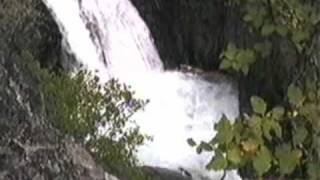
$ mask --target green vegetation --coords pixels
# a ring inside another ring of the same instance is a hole
[[[72,76],[64,72],[58,73],[51,73],[35,64],[32,55],[24,51],[23,56],[27,63],[26,64],[32,72],[36,72],[39,75],[48,118],[52,121],[53,125],[63,133],[61,134],[74,138],[76,142],[84,145],[97,161],[101,165],[109,172],[120,177],[129,177],[133,179],[140,179],[142,180],[146,178],[137,167],[137,160],[134,155],[138,146],[145,142],[149,137],[140,133],[139,128],[130,117],[136,112],[142,109],[147,102],[134,98],[134,93],[125,85],[113,79],[103,85],[97,77],[86,71],[80,71]]]
[[[197,147],[197,152],[208,151],[213,152],[213,157],[207,168],[213,170],[225,170],[238,169],[243,178],[256,179],[270,178],[275,179],[320,179],[320,145],[319,141],[320,137],[320,92],[319,71],[316,58],[320,19],[319,6],[316,1],[284,0],[230,0],[228,5],[238,7],[243,15],[243,21],[247,23],[247,28],[256,39],[256,43],[249,45],[250,47],[239,47],[231,41],[221,56],[222,60],[220,68],[242,76],[251,76],[250,72],[261,71],[261,67],[254,65],[264,61],[277,63],[283,61],[283,57],[294,57],[287,63],[295,66],[295,70],[291,76],[288,84],[282,84],[287,92],[278,105],[269,105],[265,99],[252,94],[250,100],[251,112],[242,112],[240,117],[233,124],[224,117],[214,127],[218,134],[209,142],[203,142],[197,145],[190,139],[189,144]],[[275,57],[274,52],[278,49],[285,49],[281,57]],[[284,47],[279,46],[282,42],[286,42]]]
[[[133,114],[144,106],[145,102],[140,100],[134,99],[132,93],[126,85],[121,84],[114,79],[100,86],[98,77],[93,77],[89,72],[81,71],[71,78],[67,75],[63,74],[59,76],[52,74],[48,75],[49,79],[42,81],[48,110],[54,120],[55,126],[73,137],[78,141],[84,144],[97,160],[101,164],[111,173],[118,175],[122,175],[125,173],[129,177],[142,176],[135,168],[137,162],[134,156],[137,146],[142,144],[147,137],[139,133],[139,128],[129,119]]]

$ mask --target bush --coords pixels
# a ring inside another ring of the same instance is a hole
[[[144,143],[148,136],[141,134],[138,127],[130,117],[136,112],[142,109],[146,103],[145,101],[133,98],[134,94],[127,85],[121,84],[116,80],[111,80],[104,84],[100,83],[98,77],[94,76],[89,71],[80,71],[72,76],[66,73],[62,72],[58,74],[54,73],[50,73],[46,70],[42,69],[31,60],[28,64],[30,70],[35,72],[39,75],[45,102],[48,118],[52,120],[54,126],[58,128],[63,134],[74,138],[79,143],[83,144],[86,148],[95,158],[108,172],[118,176],[125,176],[134,179],[142,179],[146,178],[137,167],[137,160],[134,154],[138,146]],[[32,55],[28,53],[24,53],[25,59],[33,59]]]
[[[254,95],[251,99],[251,104],[253,109],[253,113],[238,119],[233,125],[225,117],[214,127],[218,134],[209,142],[203,142],[198,148],[202,150],[214,151],[215,155],[207,167],[213,170],[222,170],[239,169],[242,176],[246,178],[283,178],[287,179],[298,178],[319,179],[320,176],[317,170],[320,168],[320,153],[319,134],[320,122],[318,118],[320,114],[320,96],[319,83],[317,83],[316,88],[307,90],[309,95],[304,94],[300,88],[291,85],[288,90],[288,98],[291,105],[287,108],[280,106],[275,107],[269,110],[264,100]]]
[[[206,167],[211,170],[227,170],[238,169],[242,178],[257,179],[269,178],[274,179],[320,179],[318,171],[320,167],[320,122],[319,118],[320,112],[320,96],[319,69],[315,63],[314,57],[316,52],[318,31],[320,21],[319,4],[314,1],[284,0],[230,0],[229,4],[237,6],[243,14],[243,19],[247,24],[250,32],[256,36],[259,41],[246,48],[237,47],[232,41],[221,56],[223,58],[220,68],[247,76],[252,69],[260,66],[252,66],[259,61],[282,61],[281,57],[277,60],[272,54],[278,46],[279,42],[286,41],[288,50],[284,56],[295,57],[298,61],[289,63],[296,63],[296,71],[288,81],[287,92],[281,104],[274,107],[268,107],[268,103],[263,99],[253,94],[250,99],[252,112],[242,112],[241,116],[233,124],[224,116],[214,127],[217,132],[216,136],[209,142],[201,142],[197,147],[197,152],[208,151],[213,152],[214,156]],[[193,140],[187,140],[193,146],[197,146]]]

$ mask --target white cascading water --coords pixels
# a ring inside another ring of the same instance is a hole
[[[136,92],[138,97],[151,100],[144,111],[137,113],[134,117],[142,132],[153,136],[153,141],[146,144],[139,149],[137,156],[143,165],[154,166],[177,170],[181,168],[190,172],[195,180],[202,179],[217,179],[222,176],[222,172],[209,172],[204,168],[213,154],[197,154],[195,150],[188,145],[186,140],[191,137],[198,142],[202,140],[209,141],[215,134],[212,126],[216,123],[224,112],[230,119],[234,119],[238,114],[238,99],[236,91],[230,82],[216,83],[205,80],[198,76],[176,72],[168,72],[163,70],[162,64],[147,27],[137,11],[129,0],[69,0],[65,1],[55,0],[44,0],[55,16],[65,37],[65,41],[69,44],[70,49],[81,63],[91,70],[96,71],[102,80],[107,81],[110,77],[115,77],[126,83],[131,85]],[[235,172],[229,172],[226,179],[240,179]]]

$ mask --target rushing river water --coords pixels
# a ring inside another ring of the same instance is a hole
[[[195,179],[217,179],[222,176],[222,172],[209,172],[205,168],[212,154],[197,154],[194,148],[189,147],[186,140],[191,137],[198,141],[211,139],[215,134],[213,126],[219,119],[223,113],[233,120],[238,114],[238,100],[237,93],[230,82],[223,82],[218,84],[213,81],[205,80],[199,76],[177,72],[165,71],[148,28],[133,5],[129,0],[70,0],[66,1],[52,0],[45,0],[46,4],[51,8],[67,43],[77,59],[89,69],[96,71],[102,80],[106,81],[113,77],[117,78],[133,87],[139,97],[151,100],[144,111],[138,113],[133,117],[143,132],[153,136],[153,141],[146,144],[139,149],[137,156],[143,165],[163,167],[175,170],[182,168],[190,172]],[[226,179],[239,179],[235,172],[229,172]]]

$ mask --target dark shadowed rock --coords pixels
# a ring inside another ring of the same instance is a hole
[[[152,179],[157,180],[192,180],[192,177],[186,172],[188,174],[183,174],[183,172],[178,172],[164,168],[156,167],[143,166],[143,170],[147,175],[151,176]]]

